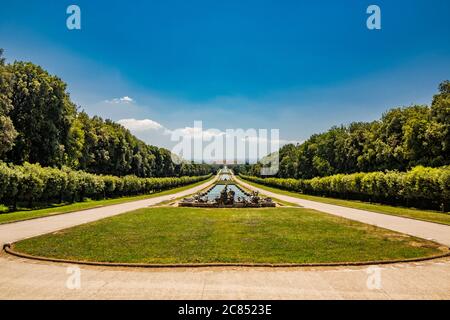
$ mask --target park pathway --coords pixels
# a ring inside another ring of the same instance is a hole
[[[388,265],[377,267],[340,267],[318,268],[273,269],[232,268],[170,269],[105,268],[101,267],[80,266],[80,289],[74,289],[66,285],[70,277],[68,265],[39,262],[12,257],[2,253],[0,257],[0,299],[256,299],[434,299],[450,299],[450,260],[438,260],[425,262]],[[379,275],[379,282],[371,282],[370,276]]]
[[[233,178],[241,185],[248,189],[260,192],[262,194],[288,202],[300,205],[300,206],[353,220],[399,232],[421,238],[434,241],[444,245],[450,247],[450,226],[446,225],[429,222],[373,212],[369,211],[329,204],[312,201],[284,195],[268,191],[251,185],[234,176]]]

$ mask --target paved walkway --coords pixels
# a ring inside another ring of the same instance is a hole
[[[303,268],[289,269],[213,268],[193,269],[160,269],[112,268],[80,266],[80,289],[70,289],[66,286],[70,276],[67,269],[68,265],[40,262],[13,257],[2,253],[0,257],[0,299],[450,299],[450,258],[419,263],[408,263],[382,266],[378,268],[356,267]],[[11,242],[111,216],[151,205],[195,192],[207,186],[210,182],[176,194],[128,203],[0,226],[0,242]],[[330,213],[361,221],[361,216],[352,216],[354,209],[306,202],[300,199],[276,195],[276,197],[291,202],[296,202],[307,207],[321,205],[313,208],[323,211],[336,210]],[[447,244],[447,238],[435,233],[439,230],[432,229],[428,231],[434,239]],[[397,229],[403,226],[404,222],[413,220],[401,218],[403,222],[398,225],[389,222],[391,227]],[[378,274],[380,283],[369,281]],[[386,224],[388,220],[382,219],[371,222]],[[419,231],[407,230],[415,233]],[[427,223],[420,222],[422,226]]]
[[[0,255],[0,299],[450,299],[450,260],[390,265],[382,266],[378,271],[362,267],[299,269],[171,269],[156,270],[120,269],[81,266],[80,289],[70,289],[66,286],[69,276],[66,265],[36,262]],[[378,284],[370,281],[369,275],[379,272],[380,286],[367,287],[367,283]]]
[[[235,177],[234,177],[238,183],[251,190],[257,191],[264,195],[300,205],[303,207],[313,209],[330,214],[335,215],[392,230],[425,239],[431,240],[450,247],[450,226],[401,217],[345,207],[341,206],[322,203],[274,193],[251,185]]]
[[[0,225],[0,244],[10,243],[36,236],[91,222],[149,206],[195,193],[211,185],[216,181],[217,177],[202,184],[174,194],[170,194],[146,199],[114,205],[96,208],[70,213],[13,223]]]

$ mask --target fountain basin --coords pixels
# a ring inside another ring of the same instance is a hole
[[[220,184],[220,180],[219,183],[210,188],[207,192],[196,195],[190,198],[185,198],[179,202],[179,206],[184,207],[220,208],[237,208],[252,207],[256,208],[265,207],[274,207],[277,205],[269,198],[263,198],[259,197],[258,193],[248,193],[234,183]]]

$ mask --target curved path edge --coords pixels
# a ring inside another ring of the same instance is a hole
[[[31,255],[15,251],[12,244],[4,244],[3,249],[6,253],[16,257],[33,260],[56,263],[83,265],[107,267],[120,267],[157,269],[166,268],[214,268],[218,267],[223,268],[231,267],[262,268],[295,268],[318,267],[338,267],[359,266],[382,265],[417,262],[441,259],[450,256],[450,252],[447,248],[445,253],[429,256],[406,259],[387,260],[367,261],[346,262],[312,263],[278,263],[274,264],[266,263],[195,263],[165,264],[128,263],[101,262],[91,261],[70,260]]]

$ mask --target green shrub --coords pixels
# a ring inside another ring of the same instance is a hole
[[[399,172],[395,171],[346,174],[340,174],[324,177],[318,177],[306,180],[302,180],[275,178],[263,178],[251,176],[239,175],[244,179],[257,183],[273,187],[291,191],[314,195],[335,197],[347,199],[354,199],[394,204],[399,204],[424,208],[448,210],[450,206],[450,167],[432,168],[418,166],[407,172]]]
[[[45,167],[35,164],[26,163],[22,166],[10,165],[0,162],[0,204],[10,205],[14,210],[18,202],[30,207],[36,202],[43,203],[52,203],[65,201],[69,202],[82,201],[86,198],[99,199],[152,193],[169,189],[193,183],[204,180],[211,176],[153,178],[140,178],[131,175],[123,177],[96,175],[81,171],[75,171],[65,167],[60,169]]]

